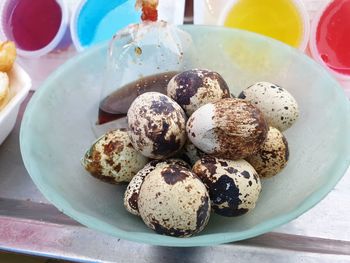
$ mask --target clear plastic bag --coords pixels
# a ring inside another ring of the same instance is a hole
[[[166,82],[177,72],[189,69],[191,64],[191,59],[195,54],[192,40],[189,34],[175,26],[164,21],[158,21],[156,22],[146,22],[131,25],[120,31],[115,35],[110,43],[108,51],[106,74],[100,97],[99,120],[94,130],[97,136],[113,128],[123,127],[126,125],[125,116],[128,108],[135,97],[147,91],[151,91],[166,92]],[[160,86],[154,87],[151,85],[160,80],[156,78],[164,78]],[[158,74],[156,77],[149,77]]]

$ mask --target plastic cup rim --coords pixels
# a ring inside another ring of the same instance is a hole
[[[82,51],[86,48],[81,44],[79,37],[78,38],[77,28],[78,18],[83,7],[86,4],[87,0],[81,0],[75,7],[70,20],[70,31],[73,44],[78,52]]]
[[[309,44],[310,52],[312,57],[320,64],[324,67],[339,80],[350,80],[350,75],[342,74],[330,68],[322,59],[317,47],[316,40],[316,36],[319,23],[321,18],[326,10],[332,2],[326,2],[319,8],[314,17],[311,23],[310,39]]]
[[[67,25],[69,20],[69,14],[68,7],[65,1],[66,0],[55,0],[61,8],[62,14],[61,22],[58,30],[55,36],[47,45],[40,49],[31,51],[21,49],[21,48],[17,46],[16,48],[18,55],[25,57],[39,57],[48,53],[54,50],[58,45],[63,38],[65,34],[68,27]],[[6,39],[9,39],[6,35],[5,31],[3,27],[4,26],[2,22],[0,22],[0,35]],[[14,0],[5,0],[2,7],[1,12],[1,16],[5,12],[5,8],[9,2]]]
[[[298,47],[299,50],[304,51],[305,51],[309,41],[310,29],[310,19],[307,11],[304,4],[301,0],[290,0],[290,2],[294,3],[294,4],[299,12],[300,15],[303,22],[303,34],[302,38]],[[229,2],[228,0],[220,15],[218,20],[217,25],[223,26],[227,17],[228,14],[234,6],[239,0],[230,0]]]

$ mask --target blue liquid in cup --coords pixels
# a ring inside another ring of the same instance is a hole
[[[117,0],[88,0],[81,11],[77,21],[77,31],[78,37],[82,46],[86,47],[109,40],[110,40],[117,31],[127,26],[128,24],[141,22],[140,21],[141,12],[134,9],[135,1]]]

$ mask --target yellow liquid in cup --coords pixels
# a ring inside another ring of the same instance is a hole
[[[293,2],[289,0],[238,0],[237,2],[228,13],[224,25],[230,27],[242,29],[255,32],[264,35],[274,38],[292,46],[297,48],[301,44],[303,32],[303,23],[302,18],[297,8]]]

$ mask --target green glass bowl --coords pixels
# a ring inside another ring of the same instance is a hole
[[[184,26],[183,29],[190,33],[197,47],[198,67],[209,68],[220,72],[227,81],[233,94],[238,94],[240,90],[258,81],[268,81],[276,83],[289,90],[299,103],[301,114],[296,124],[285,133],[290,145],[290,162],[283,172],[274,178],[264,181],[261,196],[255,209],[243,216],[235,218],[220,217],[213,214],[206,229],[198,235],[190,238],[177,238],[159,235],[147,228],[139,218],[128,213],[123,207],[122,200],[125,187],[109,185],[99,181],[87,174],[80,164],[80,159],[95,137],[91,127],[92,116],[96,116],[100,87],[103,81],[107,49],[107,44],[97,47],[79,55],[68,62],[51,75],[35,94],[31,100],[24,115],[20,137],[21,151],[25,165],[31,177],[44,196],[60,210],[84,225],[117,237],[143,243],[167,246],[205,246],[245,239],[262,234],[290,221],[311,208],[328,194],[344,174],[350,159],[350,111],[349,102],[337,82],[321,67],[302,53],[279,42],[253,33],[216,27],[194,26]]]

